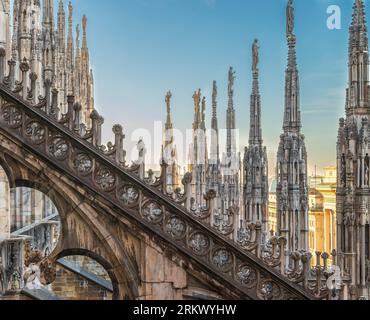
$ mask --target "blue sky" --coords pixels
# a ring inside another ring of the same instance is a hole
[[[235,88],[235,105],[242,146],[247,145],[249,125],[249,97],[251,89],[251,45],[254,38],[258,38],[261,46],[260,61],[260,76],[263,112],[263,135],[270,154],[270,175],[274,170],[276,151],[282,129],[284,98],[284,76],[287,52],[285,36],[285,14],[286,0],[74,0],[76,22],[85,13],[88,17],[88,38],[91,55],[91,63],[94,71],[96,106],[106,120],[104,135],[111,138],[111,126],[120,122],[125,128],[128,149],[132,146],[131,133],[138,128],[152,129],[154,120],[163,120],[165,116],[164,94],[170,89],[173,94],[173,110],[175,126],[183,130],[191,127],[193,116],[193,92],[199,87],[211,102],[212,81],[217,80],[219,88],[219,109],[220,127],[225,128],[227,99],[227,74],[229,66],[233,66],[237,73]],[[308,151],[310,174],[315,165],[319,167],[335,164],[336,140],[339,118],[344,115],[345,89],[347,82],[347,58],[348,28],[351,18],[353,0],[295,0],[297,51],[301,82],[301,104],[303,125]],[[328,15],[326,11],[329,5],[339,5],[342,12],[342,30],[329,30],[326,25]],[[210,102],[208,103],[207,123],[210,119]]]

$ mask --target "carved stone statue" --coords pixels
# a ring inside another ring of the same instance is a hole
[[[288,2],[287,9],[287,36],[289,36],[293,35],[294,25],[294,15],[293,0],[289,0]]]
[[[194,104],[196,108],[199,108],[200,104],[201,96],[201,91],[199,88],[199,90],[195,92],[193,96]]]
[[[41,274],[40,269],[37,265],[32,263],[26,270],[23,279],[24,277],[24,280],[26,288],[33,290],[35,289],[39,289],[41,286],[41,280],[40,282]]]
[[[257,71],[259,60],[259,50],[258,41],[256,38],[255,40],[252,47],[252,52],[253,60],[252,71],[255,72]]]
[[[235,74],[236,74],[233,69],[234,68],[230,67],[229,72],[228,83],[229,81],[228,88],[229,95],[232,95],[233,93],[233,89],[235,81]]]
[[[218,91],[217,84],[215,80],[213,83],[213,87],[212,98],[213,102],[216,102]]]
[[[168,94],[167,92],[165,100],[167,108],[167,112],[169,115],[170,111],[171,101],[172,95],[171,91],[168,91]]]

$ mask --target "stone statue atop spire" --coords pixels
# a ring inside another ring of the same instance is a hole
[[[253,79],[252,92],[250,98],[250,123],[249,146],[245,148],[244,161],[243,210],[241,231],[250,223],[260,223],[262,227],[262,243],[265,242],[269,232],[268,227],[268,164],[266,147],[262,146],[261,110],[261,99],[259,91],[258,66],[259,60],[259,53],[258,40],[253,41],[252,50],[252,73]],[[240,236],[246,232],[239,232]],[[238,239],[241,241],[244,239]]]
[[[233,97],[234,89],[234,85],[236,77],[235,74],[236,74],[233,69],[234,68],[230,67],[228,77],[228,90],[229,98],[231,98]]]
[[[294,23],[294,17],[293,0],[288,0],[287,13],[288,63],[285,74],[285,97],[283,133],[280,138],[280,142],[277,157],[277,206],[278,234],[284,237],[288,240],[287,245],[287,250],[291,252],[299,250],[308,251],[308,194],[307,171],[307,155],[304,138],[301,132],[300,93],[299,78],[299,74],[296,61],[296,51],[295,49],[296,39],[293,33]]]
[[[167,108],[167,113],[170,114],[171,101],[172,95],[171,91],[168,91],[166,95],[165,100]]]
[[[294,34],[294,13],[293,0],[288,0],[287,11],[287,27],[286,25],[287,37],[289,38],[293,36]]]
[[[201,119],[201,128],[202,130],[206,130],[205,124],[205,120],[206,104],[206,97],[203,96],[202,101]]]
[[[234,87],[236,76],[234,69],[230,66],[228,74],[228,105],[226,113],[226,124],[227,134],[226,151],[223,155],[222,160],[222,171],[223,181],[221,189],[221,197],[223,212],[225,215],[229,209],[235,206],[240,208],[240,169],[241,163],[240,154],[237,149],[237,144],[236,117],[234,105]]]
[[[208,167],[208,157],[205,121],[205,114],[206,102],[205,97],[202,97],[201,89],[200,89],[193,94],[194,108],[194,118],[192,135],[193,141],[190,147],[189,156],[189,167],[192,174],[191,190],[193,205],[193,210],[198,210],[204,207],[206,203],[204,197],[206,193],[207,183],[206,179]]]
[[[259,56],[259,50],[258,41],[259,40],[255,39],[252,46],[252,55],[253,59],[252,70],[254,72],[258,72]]]
[[[166,108],[167,114],[167,123],[166,128],[168,124],[172,126],[171,115],[171,101],[172,95],[171,91],[168,91],[165,97]],[[168,127],[167,129],[169,129]]]
[[[236,153],[236,131],[235,133],[236,128],[236,124],[234,104],[234,87],[236,76],[235,77],[236,74],[232,67],[230,67],[228,75],[228,97],[227,120],[227,125],[226,123],[227,131],[227,157],[229,157],[230,159],[232,153]]]
[[[201,89],[197,90],[199,91],[195,91],[194,96],[193,94],[194,105],[196,109],[199,109],[201,98]]]
[[[215,112],[217,108],[217,100],[218,90],[216,81],[213,81],[212,98],[213,114],[214,116],[215,114]]]
[[[166,94],[165,98],[167,117],[165,125],[164,140],[162,148],[163,152],[162,158],[166,165],[166,175],[165,173],[168,188],[167,192],[172,193],[179,185],[179,172],[178,167],[177,152],[176,147],[174,143],[174,138],[173,125],[171,113],[171,104],[172,94],[170,90]]]

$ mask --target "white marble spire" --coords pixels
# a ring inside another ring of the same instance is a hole
[[[296,49],[296,37],[294,33],[294,13],[293,0],[289,0],[287,7],[287,32],[288,54],[288,62],[286,70],[285,83],[285,100],[284,123],[284,131],[293,132],[299,132],[301,125],[300,100],[300,94],[299,73],[297,68]]]
[[[266,148],[262,146],[261,113],[261,99],[259,89],[259,71],[258,67],[259,61],[259,51],[258,40],[255,40],[252,46],[252,92],[250,98],[250,127],[249,146],[245,149],[244,160],[244,184],[243,207],[244,213],[242,221],[247,223],[242,225],[243,228],[250,223],[261,224],[263,233],[262,236],[262,243],[266,240],[269,232],[268,221],[268,161]]]
[[[288,0],[287,11],[287,23],[288,61],[286,72],[285,99],[283,133],[280,138],[280,142],[277,157],[277,207],[278,233],[287,239],[287,249],[291,252],[299,250],[309,251],[308,234],[308,194],[307,171],[307,154],[305,144],[304,137],[301,133],[301,120],[299,94],[299,79],[296,58],[296,38],[294,34],[294,15],[293,0]]]

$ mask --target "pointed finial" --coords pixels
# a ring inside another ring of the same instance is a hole
[[[352,26],[364,26],[366,23],[364,8],[364,4],[363,0],[355,0],[353,13]]]

